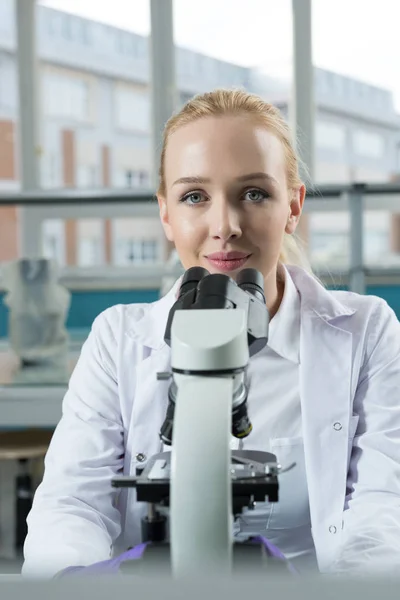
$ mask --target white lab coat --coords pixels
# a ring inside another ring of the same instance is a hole
[[[329,292],[301,268],[289,267],[289,272],[301,296],[300,393],[303,422],[303,439],[313,536],[320,572],[357,571],[400,567],[400,325],[393,312],[382,299],[343,292]],[[170,350],[163,340],[167,316],[176,297],[174,290],[153,304],[118,305],[107,310],[96,319],[71,380],[63,405],[63,415],[54,435],[46,458],[44,479],[37,492],[29,519],[23,573],[30,576],[50,575],[70,565],[86,565],[108,558],[113,550],[118,552],[140,541],[140,517],[144,508],[136,503],[134,490],[123,490],[118,497],[111,485],[111,478],[118,473],[134,474],[137,461],[160,451],[159,431],[166,412],[168,382],[157,381],[156,372],[169,370]]]

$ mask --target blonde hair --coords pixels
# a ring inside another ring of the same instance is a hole
[[[281,142],[283,146],[286,160],[286,172],[289,189],[299,188],[303,184],[299,174],[299,161],[294,148],[289,127],[278,108],[264,100],[260,97],[242,90],[233,90],[217,89],[213,91],[195,96],[185,104],[179,112],[171,117],[165,126],[160,161],[158,194],[165,196],[165,157],[169,136],[182,126],[197,120],[208,117],[231,115],[247,116],[255,119],[275,135]],[[285,233],[279,262],[300,266],[311,272],[311,267],[299,237]]]

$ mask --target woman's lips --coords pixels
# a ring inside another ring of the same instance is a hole
[[[229,253],[217,253],[211,254],[206,257],[209,262],[216,268],[221,271],[228,272],[234,271],[241,268],[245,264],[248,259],[250,255],[242,253],[236,252],[231,252]]]

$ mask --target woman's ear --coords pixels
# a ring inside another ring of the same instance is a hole
[[[165,197],[157,194],[158,206],[159,204],[160,219],[166,236],[169,241],[172,242],[174,241],[172,230],[169,221],[169,216],[167,202]]]
[[[305,196],[306,190],[304,185],[302,185],[298,188],[292,191],[292,197],[289,208],[289,212],[287,222],[285,229],[285,232],[289,234],[293,234],[296,229],[301,216],[304,203]]]

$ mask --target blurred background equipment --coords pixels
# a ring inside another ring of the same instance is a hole
[[[244,12],[242,0],[31,0],[0,0],[0,571],[13,568],[7,560],[14,559],[25,535],[23,521],[43,469],[42,459],[61,414],[62,398],[83,343],[97,314],[115,303],[151,302],[170,289],[183,270],[173,245],[165,239],[154,197],[163,126],[168,117],[194,95],[218,87],[242,87],[277,105],[297,135],[297,148],[303,164],[301,170],[308,187],[308,197],[298,231],[314,270],[328,287],[382,296],[400,317],[400,89],[398,35],[400,5],[397,0],[351,0],[247,0]],[[36,363],[23,369],[23,361]],[[375,27],[378,10],[381,27]]]
[[[13,467],[17,470],[12,491],[8,499],[13,498],[14,510],[14,549],[17,556],[21,556],[23,545],[27,532],[26,518],[32,506],[34,491],[42,478],[43,470],[41,462],[47,451],[52,435],[52,430],[27,430],[12,432],[0,432],[0,461],[14,461]]]
[[[9,330],[8,334],[11,348],[21,361],[21,366],[39,365],[45,363],[67,362],[68,339],[65,324],[69,306],[70,295],[68,291],[57,282],[57,268],[53,261],[45,259],[22,259],[10,263],[3,269],[4,285],[8,293],[3,299],[9,310]]]

